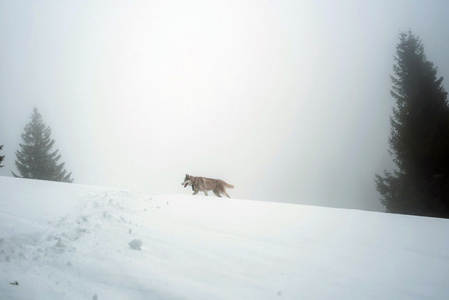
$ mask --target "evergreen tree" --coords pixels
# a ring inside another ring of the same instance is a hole
[[[396,63],[393,68],[395,76],[391,76],[392,84],[391,96],[396,100],[396,106],[393,110],[393,115],[390,119],[391,131],[389,139],[390,148],[389,152],[398,168],[392,173],[385,171],[383,177],[377,174],[375,179],[377,191],[381,194],[381,202],[385,205],[388,212],[440,217],[449,217],[449,109],[447,101],[447,94],[442,86],[443,77],[437,78],[437,71],[432,62],[428,61],[424,54],[424,48],[419,38],[410,32],[400,34],[395,57]]]
[[[64,168],[64,163],[58,164],[58,162],[61,157],[57,150],[52,152],[51,150],[55,142],[51,137],[51,129],[43,123],[42,117],[36,108],[34,108],[31,120],[26,126],[22,135],[23,144],[20,144],[20,151],[16,151],[16,159],[15,164],[20,174],[20,177],[13,172],[11,173],[16,177],[39,179],[52,181],[69,182],[74,182],[70,177],[71,173],[68,174]]]
[[[5,156],[0,156],[0,168],[4,166],[2,165],[1,164],[1,163],[4,159]],[[0,147],[0,150],[2,150],[3,146],[2,144]]]

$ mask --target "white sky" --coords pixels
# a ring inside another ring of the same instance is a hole
[[[448,78],[449,26],[446,15],[449,5],[444,1],[134,1],[0,1],[0,144],[5,145],[1,154],[6,156],[0,175],[10,176],[24,127],[29,121],[34,105],[41,113],[45,123],[49,125],[67,170],[71,171],[76,183],[136,189],[164,193],[191,193],[180,185],[185,173],[223,179],[237,187],[230,192],[231,197],[273,200],[279,195],[291,202],[351,208],[381,209],[373,179],[375,174],[391,168],[388,153],[389,118],[393,101],[389,94],[394,52],[400,32],[410,29],[422,39],[428,59],[434,62],[441,76]]]

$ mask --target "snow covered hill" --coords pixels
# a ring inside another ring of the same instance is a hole
[[[189,195],[153,195],[136,192],[41,181],[0,177],[0,299],[255,299],[449,299],[449,220],[360,211]]]

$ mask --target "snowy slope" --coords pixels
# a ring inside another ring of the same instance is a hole
[[[186,195],[152,195],[136,192],[49,182],[0,177],[0,299],[258,299],[449,299],[449,220],[267,202]]]

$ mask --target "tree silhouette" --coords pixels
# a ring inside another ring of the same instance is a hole
[[[19,176],[12,172],[13,176],[17,177],[37,179],[65,182],[74,182],[70,177],[72,173],[66,174],[67,172],[64,168],[64,163],[57,164],[61,156],[57,150],[52,152],[51,150],[55,142],[51,137],[51,129],[43,123],[42,117],[36,108],[34,108],[31,120],[26,126],[22,135],[21,135],[23,142],[20,146],[21,151],[16,151],[16,159],[15,164],[21,176]]]
[[[4,159],[5,156],[3,155],[4,156],[0,156],[0,168],[3,167],[5,166],[1,165],[1,163]],[[2,144],[0,147],[0,150],[2,150],[3,146]]]
[[[377,191],[381,194],[381,202],[385,205],[388,212],[441,217],[449,217],[449,110],[447,100],[447,94],[442,86],[443,78],[436,78],[437,70],[433,63],[427,60],[424,54],[424,48],[419,38],[410,31],[400,34],[395,57],[396,63],[393,68],[395,76],[391,76],[392,84],[391,96],[396,100],[396,106],[393,110],[393,115],[390,119],[391,127],[391,133],[389,139],[390,148],[389,152],[398,169],[392,173],[385,171],[383,177],[377,174],[375,179]]]

